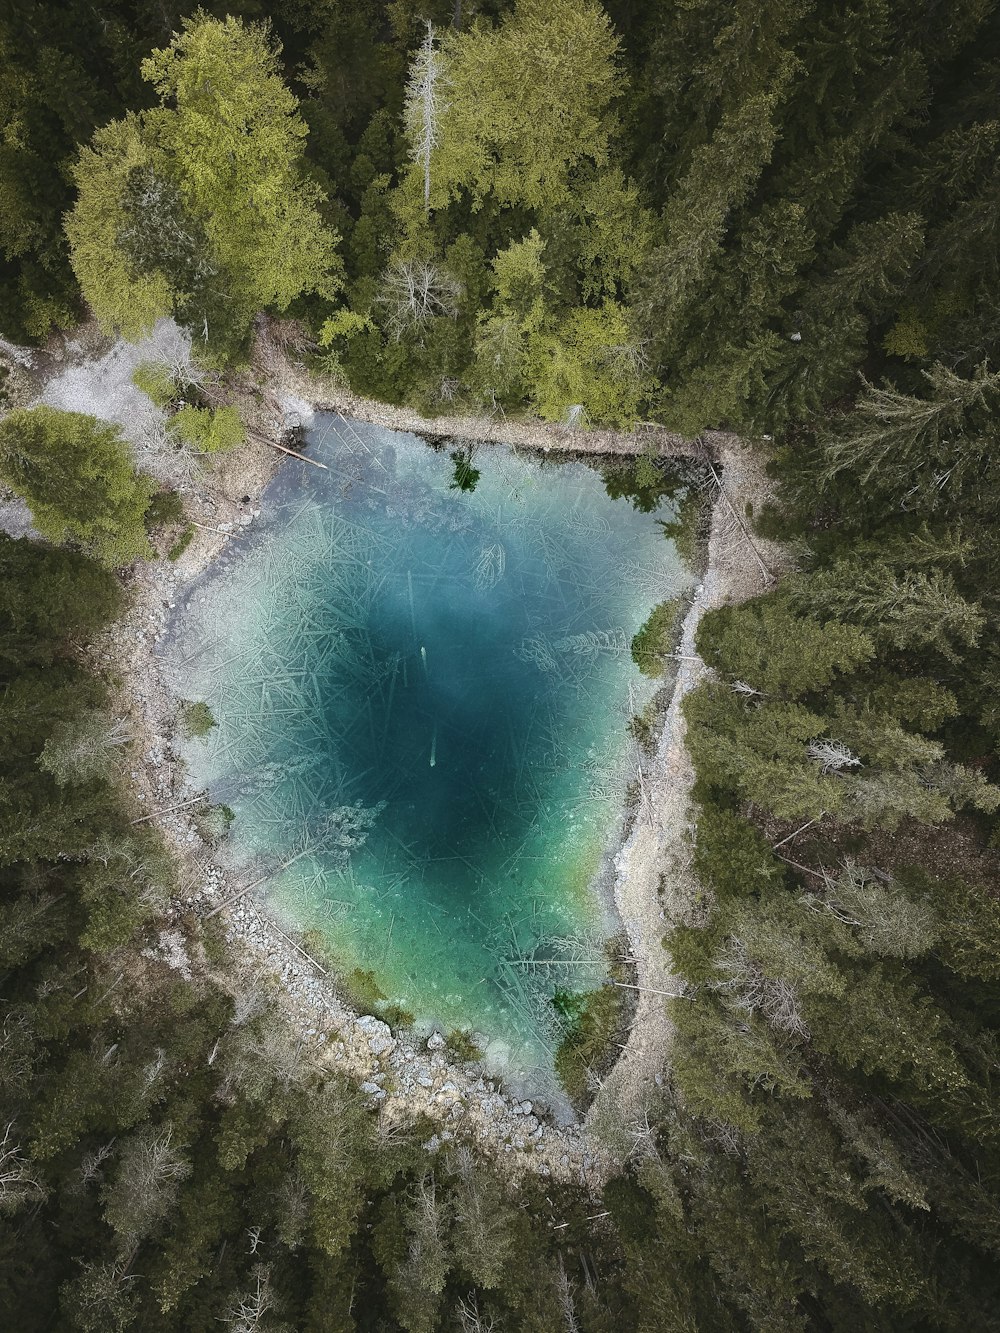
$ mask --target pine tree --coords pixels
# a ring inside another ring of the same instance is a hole
[[[136,475],[127,448],[117,428],[80,413],[63,412],[44,406],[9,413],[0,424],[0,477],[28,502],[36,527],[53,542],[71,541],[110,569],[151,554],[142,521],[155,488],[152,480]]]
[[[833,620],[822,623],[811,617],[800,615],[783,595],[777,594],[742,606],[722,608],[708,612],[699,624],[697,647],[709,665],[766,695],[776,695],[792,700],[824,690],[838,675],[853,673],[875,656],[875,646],[868,634],[852,625]]]
[[[796,582],[790,588],[792,599],[805,610],[820,615],[832,615],[861,626],[876,642],[902,648],[933,648],[954,661],[959,647],[975,646],[985,622],[981,607],[964,599],[951,575],[933,567],[929,572],[914,567],[899,573],[888,561],[849,557]]]
[[[959,485],[968,469],[975,470],[991,445],[990,415],[1000,396],[1000,371],[991,374],[985,365],[978,368],[969,380],[939,363],[923,374],[931,390],[929,398],[903,393],[889,386],[878,388],[863,380],[864,389],[851,416],[821,440],[824,454],[823,480],[831,480],[848,469],[862,486],[869,485],[907,499],[916,493],[932,508],[936,492]]]

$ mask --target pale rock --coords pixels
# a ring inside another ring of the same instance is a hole
[[[370,1052],[377,1056],[391,1052],[395,1047],[395,1041],[387,1024],[373,1016],[363,1016],[355,1019],[355,1026],[366,1036]]]

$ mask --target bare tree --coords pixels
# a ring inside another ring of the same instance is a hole
[[[147,1093],[157,1082],[168,1063],[165,1050],[161,1048],[157,1048],[152,1059],[145,1064],[143,1071],[142,1088],[143,1094]]]
[[[391,1283],[401,1309],[405,1309],[410,1316],[419,1312],[426,1317],[426,1324],[430,1327],[451,1266],[451,1256],[448,1243],[448,1228],[451,1220],[447,1204],[439,1195],[433,1173],[421,1181],[412,1194],[406,1213],[406,1224],[409,1240],[406,1258],[397,1264]]]
[[[580,1326],[576,1316],[572,1290],[572,1286],[566,1273],[561,1255],[557,1277],[557,1290],[563,1314],[564,1326],[567,1333],[580,1333]]]
[[[940,923],[931,903],[923,898],[911,898],[889,877],[882,878],[848,858],[836,876],[824,870],[822,888],[806,892],[799,901],[812,911],[828,913],[841,923],[852,928],[866,948],[876,955],[901,958],[918,957],[928,952],[940,937]]]
[[[103,1164],[112,1155],[116,1140],[113,1138],[106,1143],[91,1151],[86,1152],[82,1158],[79,1170],[79,1188],[82,1189],[95,1181],[103,1181]]]
[[[52,774],[61,785],[95,777],[110,776],[114,769],[116,753],[131,740],[131,730],[125,718],[112,719],[99,710],[89,710],[58,726],[46,741],[38,762],[41,767]]]
[[[454,1159],[455,1168],[460,1179],[455,1194],[454,1205],[458,1239],[463,1265],[471,1278],[481,1287],[489,1289],[498,1286],[513,1242],[509,1216],[487,1178],[478,1170],[468,1149],[461,1148]]]
[[[252,1280],[249,1289],[239,1293],[222,1322],[234,1333],[264,1333],[265,1329],[273,1330],[277,1328],[268,1318],[275,1310],[277,1302],[271,1287],[271,1271],[269,1265],[259,1265],[252,1272]]]
[[[411,329],[421,329],[432,319],[439,316],[457,317],[461,285],[443,269],[429,261],[397,259],[393,261],[383,278],[382,288],[375,302],[386,311],[386,327],[397,342]]]
[[[786,979],[767,976],[750,955],[743,941],[731,935],[716,960],[716,966],[725,979],[712,983],[712,989],[725,994],[730,1009],[750,1015],[760,1011],[774,1029],[806,1040],[809,1036],[809,1030],[801,1011],[797,988]]]
[[[128,1249],[149,1235],[174,1204],[181,1183],[191,1172],[190,1165],[173,1145],[171,1127],[145,1128],[126,1141],[122,1149],[118,1168],[113,1184],[105,1193],[105,1217]]]
[[[265,1099],[276,1084],[284,1091],[302,1084],[309,1074],[309,1066],[302,1056],[301,1042],[296,1042],[278,1018],[268,1015],[262,1023],[241,1028],[230,1040],[226,1056],[227,1075],[251,1100],[260,1101]]]
[[[488,1317],[480,1313],[474,1292],[466,1298],[460,1298],[457,1309],[461,1329],[461,1333],[494,1333],[497,1327],[495,1319],[491,1316]]]
[[[129,1263],[122,1258],[112,1262],[84,1264],[79,1278],[66,1290],[64,1298],[75,1316],[72,1326],[89,1330],[100,1329],[102,1333],[125,1333],[126,1329],[134,1326],[135,1306],[134,1276],[128,1273]]]
[[[808,750],[809,757],[819,763],[824,774],[843,771],[844,769],[861,766],[861,760],[841,741],[824,738],[817,738],[809,743]]]
[[[39,1201],[45,1197],[46,1188],[35,1175],[29,1161],[23,1154],[19,1143],[13,1139],[14,1121],[7,1124],[3,1138],[0,1142],[0,1214],[12,1214],[26,1203]]]
[[[429,212],[432,154],[439,141],[440,117],[445,108],[442,93],[445,82],[444,59],[440,50],[435,44],[435,31],[432,23],[427,21],[425,39],[416,53],[411,65],[404,103],[405,124],[411,147],[411,155],[423,170],[425,211]]]
[[[311,1198],[308,1186],[299,1171],[293,1170],[284,1177],[276,1195],[277,1232],[281,1243],[293,1251],[299,1248],[306,1238],[310,1214]]]

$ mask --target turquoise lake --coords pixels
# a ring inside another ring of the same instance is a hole
[[[603,943],[619,927],[610,904],[611,864],[637,759],[626,725],[654,688],[631,662],[630,640],[654,606],[693,582],[660,525],[675,515],[671,499],[647,513],[608,493],[598,468],[481,445],[471,455],[327,414],[316,418],[306,448],[328,471],[289,459],[265,492],[260,521],[227,548],[177,609],[163,660],[179,697],[207,701],[218,723],[207,738],[183,745],[191,781],[236,812],[225,855],[256,881],[267,909],[286,926],[320,932],[340,971],[370,971],[388,1000],[414,1013],[419,1028],[472,1028],[492,1069],[536,1091],[550,1085],[559,1029],[552,992],[593,988],[606,977]]]

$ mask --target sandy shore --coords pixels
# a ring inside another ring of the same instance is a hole
[[[691,919],[699,896],[690,871],[690,789],[693,777],[684,742],[681,700],[706,671],[694,655],[694,635],[701,615],[710,606],[743,600],[768,586],[761,564],[769,567],[778,555],[750,537],[735,516],[764,495],[765,481],[748,449],[733,436],[712,432],[693,442],[654,426],[627,433],[579,430],[499,417],[425,417],[336,390],[297,368],[264,336],[240,402],[253,430],[248,444],[192,476],[170,478],[183,492],[196,534],[179,561],[151,561],[130,572],[131,607],[127,617],[93,649],[95,665],[120,681],[120,707],[137,737],[128,774],[139,814],[149,812],[180,861],[182,890],[161,933],[160,957],[172,966],[190,967],[179,923],[193,915],[218,914],[237,953],[237,983],[256,987],[272,979],[312,1059],[352,1073],[388,1128],[422,1111],[439,1126],[428,1149],[455,1136],[472,1137],[515,1170],[527,1169],[597,1185],[628,1149],[629,1130],[642,1121],[668,1057],[670,1031],[664,994],[677,992],[661,941],[671,922]],[[546,453],[699,458],[718,467],[725,489],[714,504],[706,571],[684,623],[677,680],[631,833],[616,858],[615,900],[630,939],[641,992],[627,1045],[582,1125],[557,1126],[529,1102],[517,1100],[476,1067],[449,1064],[438,1033],[425,1042],[392,1032],[377,1018],[359,1017],[342,1003],[322,967],[256,905],[202,841],[190,808],[179,808],[194,797],[171,741],[177,722],[177,704],[161,678],[156,648],[174,604],[228,543],[238,542],[259,515],[258,499],[285,456],[267,445],[308,420],[314,408],[421,435],[499,443]],[[45,368],[43,399],[70,408],[82,392],[86,410],[119,422],[128,435],[137,409],[130,399],[130,371],[150,350],[117,343],[98,357],[84,338],[79,356],[68,355],[65,367]],[[152,427],[145,417],[133,440],[140,462],[148,455]]]

